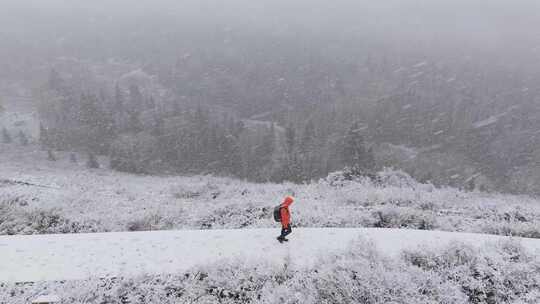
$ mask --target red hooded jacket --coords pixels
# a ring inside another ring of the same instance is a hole
[[[288,226],[289,226],[291,218],[290,215],[289,207],[294,201],[294,200],[291,196],[287,196],[281,206],[282,207],[280,211],[281,215],[281,219],[282,227],[284,228]]]

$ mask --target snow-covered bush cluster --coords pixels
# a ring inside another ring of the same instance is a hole
[[[184,273],[133,278],[122,278],[89,279],[83,281],[39,282],[20,284],[0,284],[0,303],[25,304],[38,294],[51,293],[59,295],[65,303],[141,303],[344,303],[538,303],[540,299],[540,260],[527,252],[517,243],[511,241],[494,245],[488,252],[459,244],[431,252],[419,251],[403,252],[401,256],[392,259],[384,257],[366,240],[358,240],[345,252],[320,258],[316,268],[304,269],[293,267],[294,261],[286,261],[280,265],[255,261],[224,260],[212,265],[205,265]]]
[[[41,234],[64,233],[95,232],[98,231],[89,225],[84,226],[78,222],[69,220],[64,217],[58,209],[34,209],[28,210],[10,205],[3,201],[0,205],[0,230],[2,234],[12,235],[19,234]]]
[[[490,248],[484,248],[480,251],[469,246],[461,244],[457,244],[447,248],[442,252],[428,252],[424,251],[404,252],[403,257],[405,261],[420,268],[426,272],[435,274],[440,278],[447,278],[459,287],[460,291],[465,294],[469,302],[474,303],[537,303],[540,299],[540,261],[537,256],[529,255],[519,243],[512,241],[506,241]]]
[[[278,184],[256,184],[232,179],[207,176],[178,177],[142,176],[126,174],[103,169],[87,170],[83,164],[72,164],[68,159],[50,164],[44,162],[36,166],[23,155],[10,158],[0,154],[0,177],[4,180],[0,184],[0,234],[21,234],[155,230],[168,229],[198,229],[275,227],[271,213],[274,206],[280,203],[284,196],[292,193],[297,199],[292,208],[293,224],[298,227],[382,227],[474,232],[540,238],[540,200],[531,197],[461,191],[451,188],[437,188],[432,185],[419,183],[403,172],[387,170],[368,176],[355,176],[342,172],[337,172],[317,182],[301,185],[288,183]]]

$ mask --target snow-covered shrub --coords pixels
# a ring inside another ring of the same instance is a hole
[[[366,172],[358,171],[348,168],[343,170],[330,173],[327,177],[322,180],[323,181],[334,187],[342,187],[348,184],[353,183],[366,183],[373,182],[376,177],[376,174]]]
[[[220,190],[217,185],[211,182],[212,177],[207,177],[208,180],[197,183],[187,184],[183,184],[175,185],[173,189],[173,196],[178,199],[197,199],[210,197],[215,200],[220,194]]]
[[[292,222],[295,227],[392,227],[419,229],[435,229],[449,231],[476,232],[533,237],[540,237],[540,204],[538,199],[532,197],[471,192],[465,192],[451,188],[435,188],[428,184],[415,183],[406,175],[387,170],[380,174],[384,176],[378,184],[367,178],[345,181],[340,176],[305,185],[265,183],[257,184],[234,179],[209,176],[169,177],[134,175],[110,171],[106,169],[86,170],[82,166],[69,162],[69,154],[63,154],[57,163],[44,162],[39,169],[19,163],[0,162],[0,175],[10,176],[10,182],[0,184],[0,201],[8,202],[12,209],[8,214],[10,229],[1,229],[0,234],[15,233],[39,233],[31,228],[25,232],[21,227],[30,227],[27,214],[33,210],[51,210],[69,222],[69,227],[61,230],[71,232],[116,231],[157,229],[244,228],[280,227],[272,220],[271,209],[282,201],[284,196],[292,194],[297,198],[292,208]],[[36,155],[29,154],[28,164],[32,162]],[[339,187],[332,181],[340,181]],[[5,222],[0,227],[4,228],[8,226]],[[155,216],[150,220],[147,215]]]
[[[408,174],[403,171],[399,170],[395,170],[386,168],[381,171],[377,173],[378,183],[380,186],[387,187],[412,188],[416,188],[421,184],[418,182]]]
[[[60,232],[65,226],[69,224],[67,220],[62,217],[56,210],[35,210],[27,213],[28,218],[28,222],[31,223],[31,229],[39,234]]]
[[[215,209],[213,213],[200,219],[200,228],[205,229],[209,229],[214,227],[235,228],[244,228],[254,226],[254,222],[264,219],[270,219],[272,210],[267,207],[258,207],[251,204],[247,204],[245,205],[231,205],[216,209]]]
[[[373,226],[379,228],[405,228],[427,230],[431,230],[437,227],[435,217],[430,213],[413,209],[406,207],[385,206],[372,212],[372,215],[374,219]]]
[[[141,231],[164,230],[172,228],[172,223],[158,214],[154,214],[152,215],[148,215],[141,218],[130,221],[126,224],[126,231]]]
[[[469,303],[537,303],[540,299],[540,260],[529,255],[519,243],[512,241],[507,241],[490,248],[477,249],[463,244],[455,244],[444,249],[443,253],[423,250],[404,252],[403,257],[405,261],[427,272],[434,273],[457,285],[467,295]]]
[[[400,257],[386,258],[370,242],[360,239],[351,244],[350,248],[343,252],[321,256],[313,268],[298,268],[287,258],[278,262],[266,262],[236,259],[219,261],[192,269],[183,273],[126,278],[122,277],[94,278],[81,281],[47,282],[37,282],[21,284],[0,283],[0,303],[25,304],[38,294],[46,292],[59,295],[65,303],[106,303],[114,304],[137,303],[143,304],[202,303],[296,303],[308,304],[329,303],[401,303],[405,304],[432,303],[458,304],[473,303],[521,303],[534,304],[540,302],[540,260],[526,251],[517,242],[504,242],[481,250],[457,243],[442,249],[405,251]]]
[[[69,233],[91,232],[95,232],[99,231],[100,222],[91,221],[83,224],[76,221],[72,221],[64,217],[60,209],[27,209],[19,206],[0,203],[0,235],[33,234]]]
[[[325,259],[321,266],[310,279],[317,294],[316,303],[460,303],[465,303],[465,297],[459,289],[444,278],[435,276],[408,266],[397,260],[391,260],[382,257],[373,244],[358,239],[347,253]]]
[[[529,238],[540,238],[540,224],[536,223],[531,223],[516,221],[487,221],[483,223],[480,231],[483,233],[500,235],[509,236],[524,237]]]

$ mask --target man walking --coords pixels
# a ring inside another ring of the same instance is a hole
[[[291,225],[291,219],[289,207],[294,202],[294,198],[291,196],[287,196],[284,200],[282,204],[280,206],[280,216],[282,228],[281,233],[281,235],[277,237],[277,240],[281,243],[282,243],[289,240],[285,238],[288,235],[292,232]]]

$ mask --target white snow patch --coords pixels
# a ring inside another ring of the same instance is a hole
[[[420,72],[416,73],[409,75],[410,78],[417,78],[425,74],[423,73],[425,72]]]
[[[443,146],[440,144],[434,144],[436,145],[432,145],[430,146],[424,147],[418,150],[418,152],[422,153],[429,152],[431,151],[440,149]]]
[[[60,302],[60,298],[59,297],[55,295],[50,294],[48,295],[42,295],[38,297],[32,301],[33,304],[46,303],[55,303]]]
[[[403,145],[399,145],[391,144],[389,142],[388,146],[392,149],[395,149],[405,154],[408,159],[413,159],[417,157],[418,156],[418,152],[416,148]]]
[[[423,61],[421,62],[420,62],[414,65],[413,67],[415,68],[419,68],[424,66],[427,65],[427,61]]]
[[[473,123],[473,127],[476,128],[480,128],[488,126],[493,124],[497,122],[499,118],[498,116],[490,116],[489,118]]]

